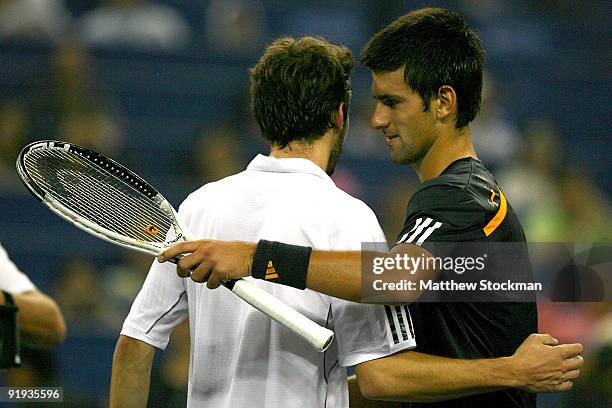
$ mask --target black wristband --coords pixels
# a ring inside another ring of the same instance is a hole
[[[313,248],[287,244],[274,241],[260,240],[257,245],[253,258],[252,269],[252,277],[301,289],[306,289],[307,273],[310,255]]]
[[[12,307],[17,308],[17,307],[14,301],[12,294],[6,291],[2,290],[3,295],[4,293],[5,301],[5,305]]]

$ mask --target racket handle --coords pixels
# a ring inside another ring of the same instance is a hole
[[[332,342],[335,334],[330,330],[321,326],[272,295],[248,280],[250,278],[244,278],[223,284],[232,290],[232,292],[257,309],[303,338],[307,342],[313,346],[317,351],[322,352],[326,350]]]

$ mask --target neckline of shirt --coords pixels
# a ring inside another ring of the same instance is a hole
[[[422,183],[417,187],[413,193],[413,197],[417,193],[433,185],[438,184],[443,177],[449,174],[454,167],[462,163],[466,163],[472,165],[477,164],[481,164],[481,161],[470,156],[467,157],[459,158],[448,165],[442,172],[439,176],[433,178],[426,181]]]
[[[247,170],[251,170],[267,172],[284,173],[295,173],[310,174],[318,177],[336,186],[331,178],[318,166],[310,160],[302,158],[277,158],[260,154],[259,154],[247,165]]]

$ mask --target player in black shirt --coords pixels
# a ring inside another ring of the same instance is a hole
[[[372,71],[372,93],[377,103],[371,118],[371,126],[382,131],[394,162],[412,166],[423,183],[410,201],[404,230],[390,253],[378,255],[431,258],[438,248],[427,245],[436,241],[457,242],[525,242],[524,234],[515,214],[492,176],[480,163],[474,150],[468,125],[476,117],[480,103],[484,54],[477,36],[457,14],[443,9],[421,9],[403,16],[373,36],[362,51],[362,63]],[[506,303],[482,304],[463,302],[457,303],[412,304],[418,349],[359,364],[355,369],[361,392],[370,399],[430,402],[453,400],[438,406],[459,407],[535,407],[535,398],[525,392],[563,391],[570,388],[582,362],[580,345],[559,345],[550,335],[528,335],[538,330],[534,303],[510,304]],[[162,263],[179,254],[187,254],[177,265],[177,274],[217,288],[220,281],[251,275],[263,279],[268,260],[273,259],[278,277],[268,281],[317,291],[348,300],[361,302],[361,253],[357,251],[322,251],[276,243],[262,242],[255,244],[217,241],[194,241],[176,245],[160,256]],[[414,281],[435,278],[431,270],[417,269],[412,277]],[[407,303],[415,301],[420,294],[416,291],[402,299]]]
[[[435,255],[438,249],[436,243],[465,242],[526,242],[523,230],[516,215],[491,174],[479,161],[470,156],[453,161],[439,176],[425,182],[414,193],[408,205],[406,221],[396,243],[416,243]],[[505,302],[475,303],[465,302],[417,302],[410,306],[419,352],[452,358],[467,359],[512,355],[514,351],[528,335],[537,331],[537,310],[534,302],[509,303]],[[490,407],[493,403],[497,408],[512,407],[535,407],[536,395],[519,390],[508,389],[495,392],[431,404],[406,404],[411,407]],[[513,272],[525,274],[514,278],[520,280],[531,279],[527,252],[519,249],[513,251]],[[508,262],[507,258],[496,259],[491,257],[490,261]],[[470,248],[461,248],[457,251],[469,251]],[[520,270],[516,267],[522,263],[525,267]],[[504,267],[493,264],[492,268]],[[448,244],[441,244],[443,250]]]

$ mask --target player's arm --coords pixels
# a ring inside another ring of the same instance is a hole
[[[557,345],[557,341],[547,334],[531,334],[511,357],[485,359],[454,359],[435,356],[409,351],[398,353],[391,356],[362,363],[356,367],[357,380],[362,393],[366,398],[397,401],[432,402],[451,399],[508,388],[520,388],[532,392],[556,392],[569,390],[572,386],[572,380],[579,376],[579,370],[584,361],[580,355],[583,347],[579,344],[571,344]]]
[[[109,408],[131,407],[133,408],[146,407],[148,399],[151,371],[152,363],[155,352],[154,347],[142,341],[121,335],[116,346],[113,358]]]
[[[372,260],[376,258],[390,261],[384,273],[387,277],[393,275],[401,274],[401,279],[417,281],[435,279],[435,270],[417,269],[410,272],[398,268],[394,261],[398,255],[401,259],[405,255],[416,258],[428,258],[432,256],[428,251],[416,245],[408,244],[400,244],[392,248],[390,252],[334,251],[313,250],[308,264],[307,273],[306,287],[312,290],[350,301],[357,302],[362,302],[362,274],[372,278]],[[410,303],[416,301],[422,292],[417,290],[405,292],[402,297],[402,303]]]
[[[365,398],[359,388],[356,376],[354,374],[347,379],[348,383],[349,393],[349,408],[401,408],[401,402],[377,401]]]
[[[304,264],[283,269],[281,274],[277,265],[276,270],[281,278],[293,278],[282,274],[303,275],[295,277],[305,281],[305,287],[312,290],[349,301],[360,302],[362,297],[361,289],[362,259],[372,259],[378,257],[395,259],[396,255],[427,258],[433,256],[426,250],[414,244],[401,244],[396,246],[389,252],[335,251],[313,250]],[[167,250],[158,258],[160,262],[165,262],[181,254],[186,255],[177,265],[178,276],[187,277],[191,273],[191,279],[197,282],[207,282],[208,287],[212,289],[220,286],[219,282],[251,275],[254,263],[258,261],[256,253],[256,244],[234,241],[221,241],[202,240],[180,243]],[[434,271],[418,269],[409,274],[404,271],[388,268],[385,273],[403,273],[402,278],[416,281],[434,279]],[[283,258],[292,260],[301,258],[305,247],[281,244]],[[415,301],[420,294],[418,290],[406,292],[405,303]],[[362,266],[370,269],[371,264]]]
[[[66,325],[62,314],[56,302],[48,296],[38,290],[35,289],[24,292],[11,294],[18,309],[19,322],[21,341],[25,344],[32,346],[51,346],[56,345],[62,342],[66,335]],[[4,293],[0,291],[0,304],[6,304],[6,299]]]

